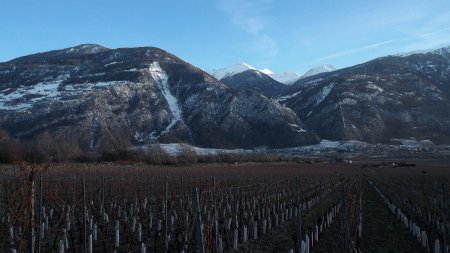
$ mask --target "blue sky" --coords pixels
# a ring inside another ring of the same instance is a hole
[[[119,1],[115,0],[3,0],[0,10],[0,61],[5,61],[27,54],[68,47],[84,43],[97,43],[110,48],[144,46],[154,46],[162,48],[203,69],[219,68],[241,62],[246,62],[258,68],[269,68],[276,72],[291,70],[300,73],[319,64],[328,63],[340,68],[360,63],[377,57],[400,52],[434,48],[450,45],[450,0],[379,0],[375,1],[357,0],[152,0]]]

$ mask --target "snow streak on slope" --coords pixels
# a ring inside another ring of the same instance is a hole
[[[316,102],[315,104],[317,105],[323,102],[328,95],[329,95],[331,91],[334,87],[334,84],[332,83],[322,88],[321,92],[319,93],[318,94],[316,98]]]
[[[170,123],[166,128],[161,134],[161,136],[169,132],[171,128],[175,125],[177,121],[181,119],[181,110],[179,106],[176,98],[171,92],[168,85],[168,77],[166,73],[160,66],[158,62],[153,62],[149,67],[149,71],[153,79],[156,81],[160,88],[162,93],[164,96],[169,106],[169,110],[170,110],[173,117]]]

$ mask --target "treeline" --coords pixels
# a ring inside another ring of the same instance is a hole
[[[51,134],[45,133],[39,136],[39,138],[29,141],[21,141],[8,135],[6,131],[0,129],[0,163],[13,163],[23,161],[36,163],[53,162],[106,162],[133,163],[142,162],[153,165],[171,165],[205,163],[224,163],[247,162],[269,162],[292,161],[290,157],[277,154],[257,153],[236,153],[226,152],[211,154],[199,155],[192,146],[185,144],[180,144],[176,155],[168,153],[160,144],[153,144],[145,149],[129,149],[121,148],[109,150],[83,151],[78,145],[73,142],[67,141],[58,141],[52,138]]]
[[[254,153],[218,153],[214,154],[198,155],[192,146],[185,144],[181,144],[177,155],[168,154],[160,145],[156,144],[150,147],[148,151],[136,151],[124,150],[116,152],[104,152],[100,160],[105,161],[128,162],[144,162],[153,165],[169,165],[207,163],[221,163],[264,162],[270,162],[293,161],[289,158],[278,154]]]
[[[74,160],[78,157],[86,155],[88,153],[83,153],[81,149],[74,142],[68,141],[56,141],[47,131],[34,139],[25,141],[12,137],[4,130],[0,129],[0,163],[11,163],[25,161],[36,163],[49,162],[58,162]]]

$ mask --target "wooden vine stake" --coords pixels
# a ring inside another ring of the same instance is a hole
[[[300,189],[298,175],[296,178],[296,192],[297,196],[296,200],[297,208],[297,231],[297,252],[300,253],[302,252],[301,248],[302,238],[302,229],[301,210],[300,193]]]
[[[28,252],[31,253],[35,253],[35,200],[35,178],[37,171],[37,169],[35,165],[31,165],[31,170],[29,176],[30,189],[29,202],[29,211],[30,209],[29,216],[29,248]]]
[[[198,250],[199,253],[205,253],[203,231],[203,227],[201,223],[200,209],[199,202],[198,190],[197,188],[193,188],[193,205],[195,221],[195,225],[196,235]]]
[[[169,252],[168,251],[168,198],[169,198],[168,194],[168,190],[169,186],[168,177],[166,177],[165,182],[165,190],[164,209],[164,218],[165,226],[164,230],[165,242],[165,253]]]

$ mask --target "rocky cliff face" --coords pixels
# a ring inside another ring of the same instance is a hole
[[[55,140],[74,144],[84,150],[92,150],[117,149],[154,142],[186,142],[196,145],[210,147],[243,147],[266,146],[276,147],[300,145],[317,142],[319,137],[309,132],[293,111],[255,92],[245,91],[238,92],[232,90],[205,72],[160,49],[148,47],[136,48],[109,49],[96,45],[81,45],[76,47],[22,57],[0,64],[0,127],[6,130],[13,136],[26,140],[33,140],[45,134],[52,136]]]
[[[360,140],[374,143],[381,142],[388,142],[392,139],[414,137],[418,139],[429,139],[437,143],[450,143],[450,66],[449,47],[422,54],[413,54],[402,57],[398,56],[383,57],[363,64],[332,72],[324,73],[299,80],[280,94],[277,98],[279,102],[294,110],[310,129],[314,129],[321,138],[337,140]]]

